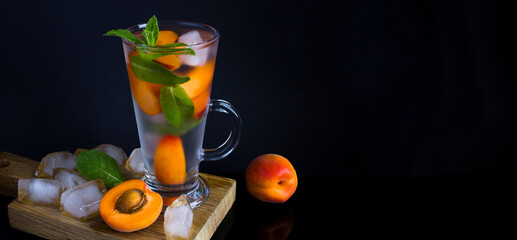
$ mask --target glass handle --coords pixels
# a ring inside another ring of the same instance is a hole
[[[219,160],[229,155],[235,148],[238,144],[240,138],[241,128],[242,123],[240,117],[238,113],[232,105],[228,102],[224,100],[218,99],[211,99],[209,106],[209,112],[218,112],[225,113],[228,117],[231,122],[231,129],[230,133],[228,137],[219,147],[212,149],[203,149],[204,155],[202,160],[207,160],[211,161],[215,160]]]

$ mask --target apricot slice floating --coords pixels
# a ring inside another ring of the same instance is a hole
[[[132,69],[131,63],[128,59],[127,68],[130,85],[134,99],[140,108],[143,112],[149,115],[155,115],[161,113],[161,107],[159,98],[161,86],[160,84],[151,83],[139,80],[134,73]],[[129,54],[128,58],[135,55],[139,54],[135,51]]]
[[[186,165],[184,151],[181,139],[177,136],[165,135],[160,141],[157,146],[155,153],[154,160],[154,170],[156,178],[163,184],[171,185],[175,185],[184,184],[186,180]]]
[[[168,55],[155,59],[155,61],[166,67],[170,70],[173,70],[177,68],[181,65],[180,59],[179,59],[178,55]],[[156,45],[159,46],[173,43],[177,40],[178,36],[175,32],[166,30],[161,30],[163,31],[159,31],[158,39]]]
[[[214,74],[215,62],[212,61],[202,66],[194,68],[188,75],[191,80],[181,85],[192,100],[194,104],[194,116],[199,116],[205,109],[208,103],[210,96],[212,79]]]
[[[160,30],[158,35],[158,39],[156,45],[160,46],[163,45],[175,43],[178,38],[178,36],[175,32],[168,30]]]
[[[113,229],[122,232],[133,232],[150,226],[160,215],[163,205],[162,197],[148,188],[144,181],[138,179],[134,179],[120,183],[107,192],[101,200],[99,206],[100,214],[105,223]]]

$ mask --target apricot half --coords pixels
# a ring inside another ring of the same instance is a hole
[[[298,184],[298,180],[296,172],[292,164],[284,157],[277,154],[264,154],[254,159],[248,166],[245,173],[247,190],[251,195],[260,200],[265,202],[280,203],[287,201],[295,192]]]
[[[103,197],[100,202],[99,207],[100,214],[105,223],[113,229],[122,232],[133,232],[150,226],[159,216],[163,206],[163,202],[162,198],[158,193],[154,192],[148,188],[144,181],[137,179],[133,179],[121,183],[109,190]]]

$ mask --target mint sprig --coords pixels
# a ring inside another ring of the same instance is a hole
[[[178,127],[185,123],[194,114],[194,104],[183,88],[179,85],[190,80],[190,77],[177,75],[165,67],[152,60],[169,55],[195,55],[195,51],[184,43],[174,43],[161,46],[156,46],[159,35],[159,30],[157,18],[153,15],[148,21],[146,27],[141,33],[142,39],[136,36],[128,30],[122,29],[110,30],[103,36],[115,36],[120,37],[137,44],[136,49],[140,55],[130,56],[131,67],[137,78],[143,81],[153,83],[164,85],[161,89],[160,94],[160,104],[164,115],[168,122],[173,126]],[[151,51],[148,47],[154,47]]]
[[[145,44],[149,46],[155,46],[157,42],[158,39],[159,29],[156,16],[154,14],[148,21],[146,27],[142,33],[142,37]]]

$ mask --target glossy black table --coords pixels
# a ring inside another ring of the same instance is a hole
[[[278,204],[264,203],[255,199],[247,192],[243,175],[217,174],[237,180],[237,194],[235,203],[211,239],[342,239],[373,236],[386,237],[409,237],[413,238],[476,235],[487,233],[491,236],[501,234],[514,233],[517,199],[515,192],[516,176],[505,174],[482,174],[478,175],[419,178],[400,177],[334,178],[300,177],[297,191],[286,203]],[[7,205],[13,198],[0,196],[2,227],[2,239],[39,239],[38,237],[12,229],[8,224]]]

